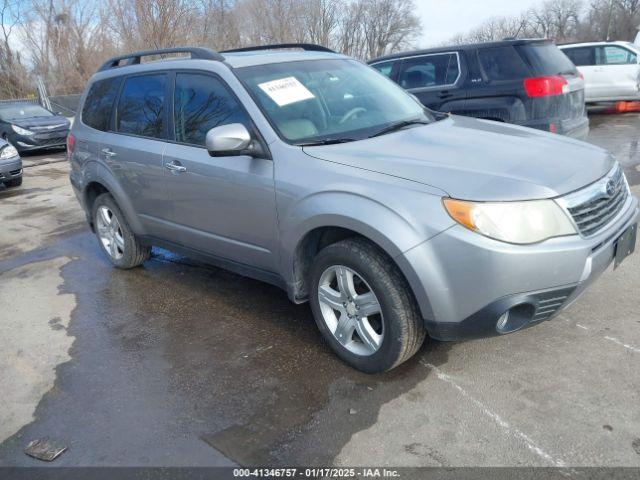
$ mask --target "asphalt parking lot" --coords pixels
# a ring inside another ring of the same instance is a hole
[[[60,152],[25,157],[24,184],[16,189],[0,190],[0,329],[0,465],[43,465],[22,452],[30,440],[47,435],[69,448],[53,465],[185,466],[278,464],[282,465],[481,466],[640,466],[640,254],[631,255],[617,271],[610,270],[576,303],[553,320],[510,336],[459,343],[427,341],[416,357],[386,375],[364,375],[343,365],[321,341],[307,305],[293,305],[279,289],[158,250],[142,268],[124,272],[112,268],[101,254],[68,183],[68,165]],[[635,194],[640,196],[640,115],[592,116],[590,141],[613,151],[623,166]]]

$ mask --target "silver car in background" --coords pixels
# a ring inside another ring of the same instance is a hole
[[[549,319],[576,299],[612,262],[620,263],[634,248],[639,207],[616,160],[607,151],[578,141],[518,126],[430,112],[390,80],[360,62],[313,45],[280,45],[219,53],[198,48],[144,52],[113,58],[91,79],[68,141],[72,184],[102,250],[116,267],[131,269],[149,258],[151,245],[167,248],[282,287],[293,302],[310,302],[314,318],[326,341],[345,362],[366,372],[386,371],[408,359],[420,348],[426,334],[445,341],[506,334]],[[181,52],[191,57],[141,63],[142,56]]]

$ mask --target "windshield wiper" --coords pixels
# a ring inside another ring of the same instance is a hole
[[[356,139],[348,138],[328,138],[310,142],[296,144],[299,146],[305,147],[306,146],[317,146],[344,143],[356,141]]]
[[[415,120],[405,120],[397,122],[386,127],[376,132],[368,137],[371,138],[379,136],[396,131],[408,126],[415,125],[419,124],[426,125],[431,122],[424,120],[413,119]]]

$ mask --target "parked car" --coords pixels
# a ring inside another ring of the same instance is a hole
[[[216,53],[199,47],[142,52],[110,59],[90,81],[68,141],[71,183],[104,254],[118,268],[138,267],[149,258],[152,245],[167,248],[279,286],[297,303],[309,301],[316,323],[329,345],[349,364],[368,373],[388,370],[408,359],[420,348],[426,333],[444,341],[505,334],[546,321],[577,298],[611,262],[620,263],[634,248],[639,207],[614,156],[595,146],[527,128],[466,117],[432,114],[401,88],[362,63],[318,46],[298,45],[299,50],[287,50],[281,45]],[[191,58],[141,62],[146,55],[189,53]]]
[[[551,41],[518,39],[496,42],[443,47],[395,54],[371,60],[369,64],[413,94],[428,108],[439,111],[515,124],[584,139],[589,131],[584,98],[584,82],[573,64]]]
[[[632,100],[640,100],[640,47],[629,42],[594,42],[562,45],[559,47],[571,60],[582,74],[586,84],[586,102],[598,102]]]
[[[15,103],[0,103],[0,137],[11,144],[20,152],[45,148],[66,147],[66,138],[70,128],[70,122],[66,117],[56,114],[35,103],[23,102]]]
[[[1,139],[0,140],[0,183],[3,183],[7,187],[16,187],[22,185],[22,162],[17,150],[7,142]]]

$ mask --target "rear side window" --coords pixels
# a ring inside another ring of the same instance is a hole
[[[94,82],[87,95],[82,111],[82,119],[83,123],[97,130],[106,131],[109,129],[109,124],[115,100],[121,81],[121,77],[117,77]]]
[[[166,74],[153,74],[130,77],[126,79],[118,105],[117,123],[116,127],[118,132],[156,138],[162,138],[164,134],[164,107],[166,84]]]
[[[543,43],[533,43],[521,45],[516,48],[520,51],[531,66],[535,76],[542,76],[564,74],[578,74],[575,66],[567,56],[554,44],[549,42]]]
[[[563,49],[563,51],[570,60],[577,66],[591,66],[595,65],[595,47],[580,47],[578,48],[573,48]]]
[[[608,45],[610,46],[599,47],[598,64],[607,65],[616,65],[633,64],[637,63],[637,55],[629,50],[622,47]]]
[[[387,77],[390,77],[392,73],[394,62],[390,61],[388,62],[382,62],[377,64],[371,65],[374,68]]]
[[[398,78],[398,82],[403,88],[408,89],[424,88],[451,85],[455,83],[459,75],[459,71],[458,57],[456,53],[445,53],[409,58],[402,61]]]
[[[212,128],[232,123],[241,123],[250,128],[250,122],[246,113],[222,82],[210,75],[198,74],[178,73],[176,79],[174,101],[174,120],[175,138],[178,142],[205,146],[206,133]]]
[[[478,50],[478,57],[482,68],[486,76],[489,81],[500,81],[519,80],[524,78],[530,76],[529,70],[516,50],[510,45],[501,47],[485,48]]]

